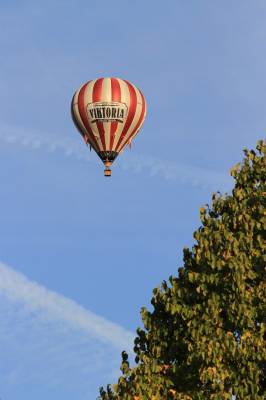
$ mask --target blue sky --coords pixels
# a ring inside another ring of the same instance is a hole
[[[243,147],[254,147],[258,139],[265,137],[266,119],[266,26],[266,3],[260,0],[227,2],[170,0],[166,2],[120,1],[2,1],[0,2],[1,50],[0,101],[0,223],[0,316],[0,396],[2,400],[96,399],[98,386],[114,381],[118,375],[121,350],[130,348],[136,327],[141,325],[139,312],[142,305],[149,307],[152,289],[177,271],[182,262],[182,248],[192,244],[192,233],[199,225],[198,208],[211,201],[212,191],[230,191],[232,184],[228,169],[241,159]],[[69,111],[72,94],[83,82],[102,76],[116,76],[127,79],[142,89],[147,101],[147,119],[130,152],[126,150],[114,164],[112,179],[103,178],[103,166],[95,154],[88,152],[71,120]]]

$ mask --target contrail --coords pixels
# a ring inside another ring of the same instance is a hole
[[[37,283],[30,280],[22,274],[12,269],[6,265],[0,262],[0,294],[5,296],[10,301],[16,303],[23,303],[24,307],[31,312],[44,312],[47,319],[62,321],[92,336],[121,350],[125,349],[129,352],[132,352],[134,335],[126,330],[122,327],[107,320],[91,312],[67,297],[52,291]]]
[[[120,165],[123,170],[129,170],[134,173],[138,174],[143,172],[152,177],[157,176],[167,180],[178,181],[183,184],[187,184],[204,189],[209,188],[216,190],[228,190],[232,185],[230,177],[216,171],[188,165],[174,163],[164,160],[156,159],[150,156],[144,155],[136,155],[128,154],[127,157],[121,157],[119,161]],[[94,158],[91,156],[89,151],[79,142],[76,143],[74,140],[66,139],[62,140],[56,139],[50,135],[41,134],[25,129],[19,128],[15,126],[5,125],[0,126],[0,140],[11,144],[15,144],[35,149],[43,148],[50,153],[58,150],[62,152],[67,156],[72,156],[79,160],[83,160],[87,162],[94,162]]]
[[[71,140],[62,140],[51,137],[52,136],[34,132],[30,131],[32,130],[19,128],[15,126],[1,125],[0,128],[0,140],[10,144],[14,144],[34,149],[44,148],[49,152],[53,152],[57,150],[61,151],[67,156],[73,156],[78,159],[89,161],[92,159],[89,152],[84,150],[79,144]]]

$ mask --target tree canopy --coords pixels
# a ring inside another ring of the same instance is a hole
[[[230,399],[261,400],[266,398],[266,283],[265,264],[266,190],[266,161],[265,156],[266,142],[259,141],[255,150],[244,150],[244,160],[231,169],[235,184],[231,194],[214,193],[212,197],[212,205],[200,208],[200,217],[202,225],[194,233],[195,243],[191,249],[184,248],[184,262],[176,277],[172,276],[159,287],[154,289],[151,303],[153,307],[152,312],[143,307],[141,312],[144,327],[137,329],[134,351],[136,364],[130,367],[127,354],[123,351],[121,368],[122,374],[116,384],[100,390],[100,400],[152,400],[173,399],[180,400],[213,400]]]

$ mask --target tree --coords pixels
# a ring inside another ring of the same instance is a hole
[[[177,277],[170,276],[169,282],[164,281],[160,287],[153,290],[152,304],[153,310],[142,309],[143,329],[137,329],[134,351],[136,356],[136,365],[130,367],[127,354],[122,352],[122,374],[117,384],[100,390],[100,400],[147,400],[156,399],[197,400],[215,400],[230,399],[261,400],[266,398],[266,276],[265,271],[266,183],[266,142],[260,141],[257,145],[257,151],[244,150],[245,157],[242,163],[236,165],[230,172],[236,182],[231,195],[212,194],[212,206],[206,206],[200,209],[200,217],[202,225],[194,234],[195,243],[192,249],[184,248],[184,264],[180,269]]]

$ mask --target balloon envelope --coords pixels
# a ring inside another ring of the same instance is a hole
[[[83,137],[86,143],[92,147],[107,167],[105,175],[110,177],[111,173],[109,168],[114,160],[127,144],[131,144],[132,139],[136,136],[144,121],[146,113],[146,103],[143,95],[140,90],[128,81],[117,78],[101,78],[87,82],[82,85],[74,94],[71,107],[72,117],[77,128]]]

